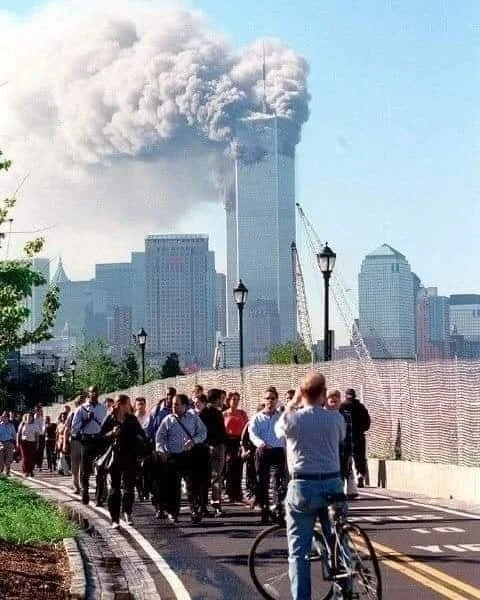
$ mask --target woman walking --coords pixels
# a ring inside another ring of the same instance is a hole
[[[21,448],[22,462],[22,471],[26,477],[33,477],[33,473],[35,466],[37,456],[38,444],[38,428],[34,421],[34,413],[28,413],[24,415],[22,422],[19,427],[17,435],[17,446]]]
[[[239,409],[240,400],[240,396],[237,392],[233,392],[228,395],[227,401],[228,407],[223,413],[227,437],[226,442],[226,467],[225,471],[226,479],[226,491],[231,502],[242,502],[242,460],[240,454],[240,442],[243,429],[248,422],[248,418],[247,413],[243,410]]]
[[[134,499],[137,463],[140,448],[146,444],[146,438],[143,430],[136,417],[132,412],[130,397],[120,393],[115,399],[112,412],[107,416],[102,426],[101,433],[105,440],[113,446],[113,462],[109,470],[110,478],[110,491],[108,497],[108,507],[112,522],[112,528],[119,528],[120,514],[123,512],[126,524],[131,525],[132,521],[131,517]]]
[[[57,429],[57,423],[51,421],[50,416],[45,416],[45,443],[47,463],[47,467],[50,472],[54,472],[56,463],[56,451]]]

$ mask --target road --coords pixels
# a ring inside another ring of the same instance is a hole
[[[452,600],[480,600],[480,515],[383,495],[370,488],[357,500],[350,503],[350,518],[366,529],[380,557],[385,600],[397,600],[414,597],[418,600],[445,598]],[[261,530],[258,514],[243,506],[226,506],[226,517],[205,519],[200,525],[192,526],[186,513],[182,513],[179,524],[174,525],[154,519],[153,510],[149,504],[137,503],[134,510],[135,528],[163,558],[180,579],[189,594],[182,595],[182,600],[254,600],[260,597],[250,580],[247,565],[248,551],[255,537]],[[178,600],[178,590],[175,594],[165,581],[157,576],[156,582],[163,600]],[[65,489],[69,481],[58,476],[42,475],[42,478]]]

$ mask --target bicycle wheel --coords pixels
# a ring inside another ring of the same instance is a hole
[[[248,559],[248,564],[251,578],[257,590],[265,600],[291,600],[290,584],[288,572],[288,551],[286,531],[284,525],[273,525],[260,533],[255,540],[251,548]],[[322,552],[323,544],[320,537],[314,532],[311,551],[308,556],[311,566],[312,594],[312,600],[328,600],[332,593],[332,582],[324,576],[324,568]]]
[[[378,560],[374,549],[365,531],[355,524],[347,522],[342,525],[336,541],[334,558],[337,571],[337,583],[344,591],[344,597],[357,599],[382,600],[382,580]]]

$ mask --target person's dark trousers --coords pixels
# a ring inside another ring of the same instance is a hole
[[[168,455],[166,469],[166,485],[167,489],[166,502],[166,506],[167,512],[177,518],[180,511],[181,497],[181,483],[182,477],[189,478],[191,460],[189,452],[181,453],[172,453]]]
[[[365,436],[363,435],[353,440],[353,454],[355,465],[356,470],[361,476],[365,478],[367,474],[366,444]]]
[[[27,475],[33,475],[33,471],[35,466],[36,450],[36,442],[32,442],[21,439],[22,468],[22,472]]]
[[[240,437],[234,438],[227,438],[226,445],[226,464],[225,469],[226,487],[226,491],[231,501],[237,502],[242,500],[242,490],[241,486],[242,474],[242,468],[243,464],[239,453],[240,451]]]
[[[250,502],[256,502],[257,484],[257,475],[255,463],[255,453],[253,452],[247,456],[245,460],[245,483],[246,493]]]
[[[152,495],[152,504],[157,511],[168,511],[169,506],[168,505],[169,499],[168,492],[170,483],[168,478],[167,465],[158,458],[153,456],[148,458],[148,462],[143,466],[148,474],[147,479],[148,480]]]
[[[45,447],[45,435],[40,435],[38,438],[38,442],[36,454],[35,463],[38,469],[41,469],[44,457]]]
[[[259,449],[257,448],[255,456],[256,461],[257,483],[257,502],[263,510],[269,509],[269,495],[271,474],[273,481],[273,502],[278,508],[285,497],[285,487],[286,463],[285,452],[283,448],[265,448]]]
[[[135,489],[136,469],[137,465],[135,460],[125,460],[125,457],[119,457],[114,463],[110,471],[110,489],[108,497],[108,507],[112,522],[119,522],[121,512],[131,516],[133,506]]]
[[[203,444],[199,444],[189,451],[190,459],[189,471],[186,478],[188,499],[193,511],[199,508],[206,509],[208,502],[208,496],[211,484],[211,475],[210,452],[209,447]]]
[[[53,439],[47,439],[45,443],[47,463],[47,467],[49,471],[55,471],[56,459],[56,441]]]
[[[87,505],[89,501],[89,481],[94,469],[94,461],[101,453],[103,449],[101,442],[95,438],[87,438],[82,441],[81,461],[80,465],[82,500]],[[96,493],[95,495],[97,503],[103,502],[105,497],[106,479],[105,472],[99,471],[97,475],[96,488]]]

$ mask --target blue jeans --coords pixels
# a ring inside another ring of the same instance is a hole
[[[331,494],[339,494],[343,492],[343,485],[340,478],[321,481],[291,480],[288,485],[286,501],[286,518],[289,555],[289,573],[293,600],[311,600],[311,587],[310,562],[307,558],[312,546],[312,538],[315,521],[319,511],[327,507],[327,496]]]

